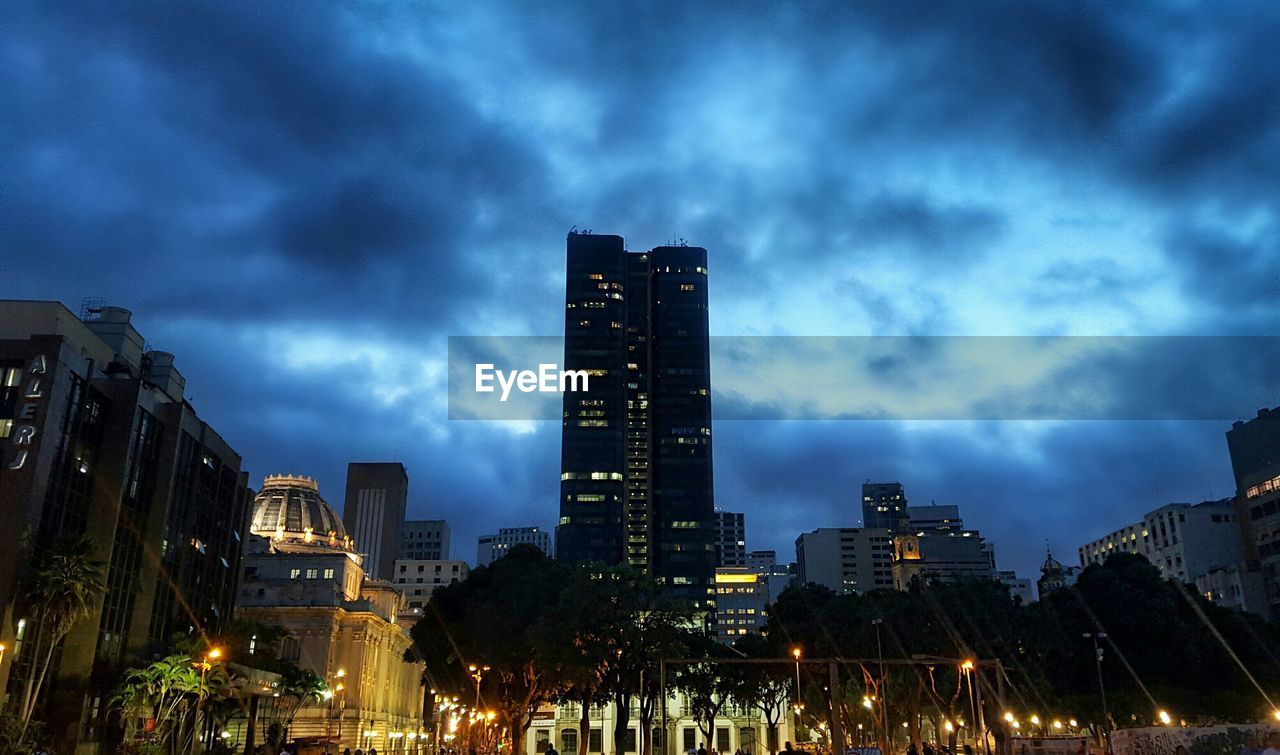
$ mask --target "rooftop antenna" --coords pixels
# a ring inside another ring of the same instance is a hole
[[[85,321],[97,318],[101,313],[105,305],[105,300],[101,297],[86,297],[82,299],[80,314],[80,320]]]

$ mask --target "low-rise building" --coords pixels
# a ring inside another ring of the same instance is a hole
[[[901,590],[907,590],[913,580],[920,577],[947,581],[961,579],[997,579],[993,547],[975,530],[940,530],[894,535],[892,571],[894,587]]]
[[[417,615],[421,614],[434,591],[444,586],[465,580],[470,574],[470,568],[466,562],[457,560],[424,560],[402,559],[395,562],[393,569],[392,581],[405,597],[405,606],[407,613]]]
[[[1260,571],[1248,570],[1242,563],[1212,570],[1195,579],[1197,590],[1208,600],[1218,605],[1260,615],[1266,617],[1268,609],[1264,578]]]
[[[712,725],[713,741],[706,742],[691,714],[690,707],[684,695],[673,690],[667,705],[664,736],[663,720],[660,711],[653,717],[651,735],[652,753],[684,753],[705,745],[708,751],[732,753],[740,749],[747,755],[761,755],[780,750],[783,741],[796,741],[790,708],[783,710],[777,718],[778,724],[771,730],[762,712],[755,708],[727,703]],[[570,754],[579,752],[581,711],[578,704],[568,703],[561,705],[547,705],[535,715],[525,741],[524,755],[543,755],[550,743],[560,752]],[[638,705],[633,699],[627,733],[621,752],[615,748],[613,733],[617,714],[615,705],[592,706],[588,712],[587,751],[590,755],[633,755],[640,752]],[[668,739],[671,746],[663,746]]]
[[[765,609],[770,601],[767,578],[745,567],[719,567],[715,573],[716,634],[721,641],[730,644],[738,637],[750,633],[759,633],[764,625],[766,616]]]

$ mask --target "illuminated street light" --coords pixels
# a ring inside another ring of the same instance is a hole
[[[972,660],[966,659],[961,664],[961,669],[966,671],[970,671],[974,669],[975,665]]]
[[[1074,719],[1070,719],[1068,723],[1070,727],[1074,728],[1078,728],[1079,726],[1078,722],[1077,720],[1073,718]]]
[[[1057,730],[1063,729],[1063,725],[1061,721],[1055,719],[1052,723],[1052,727]]]
[[[1006,722],[1013,723],[1015,719],[1012,712],[1005,712],[1003,717]]]
[[[1167,711],[1161,710],[1157,712],[1157,717],[1161,724],[1165,725],[1169,725],[1173,722],[1170,715]]]
[[[1273,717],[1280,723],[1280,708],[1278,708],[1273,711]],[[1,654],[4,647],[0,646],[0,652]]]

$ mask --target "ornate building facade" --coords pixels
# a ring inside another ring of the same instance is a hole
[[[280,627],[290,634],[282,642],[279,655],[322,677],[333,694],[328,699],[301,709],[289,731],[290,738],[321,738],[337,742],[337,749],[377,749],[380,753],[411,752],[423,729],[423,665],[403,660],[412,643],[406,629],[396,622],[403,608],[403,595],[388,582],[367,577],[362,558],[339,517],[320,495],[315,481],[307,477],[269,476],[256,496],[237,610],[237,617]]]

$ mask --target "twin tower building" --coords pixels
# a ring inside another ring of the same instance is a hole
[[[634,566],[656,576],[672,595],[704,605],[709,600],[715,566],[711,400],[706,249],[682,245],[662,246],[646,252],[629,252],[621,236],[571,232],[567,239],[567,259],[564,370],[585,370],[590,377],[588,391],[564,393],[559,524],[557,538],[557,559],[569,562],[593,561]]]

